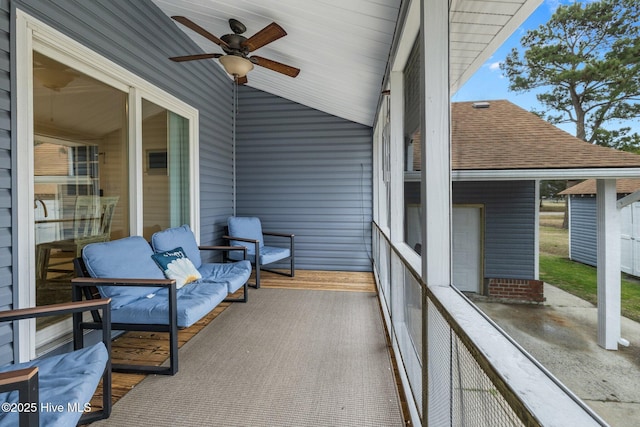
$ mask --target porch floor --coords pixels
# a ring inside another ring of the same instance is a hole
[[[332,291],[376,293],[375,284],[372,273],[360,272],[349,272],[298,270],[293,278],[267,272],[261,272],[261,289],[297,289],[321,291]],[[113,341],[112,346],[112,363],[143,364],[162,364],[168,357],[167,334],[151,332],[129,332]],[[113,372],[112,400],[114,404],[145,379],[146,375],[138,374],[126,374]],[[179,331],[179,347],[181,347],[203,329],[230,306],[237,303],[223,303],[191,327]],[[402,408],[405,425],[408,425],[406,402],[400,386],[395,359],[391,348],[388,344],[387,334],[387,348],[390,354],[391,365],[390,369],[394,370],[398,395]],[[101,406],[101,386],[92,400],[92,408],[97,411]],[[249,304],[261,295],[259,289],[249,288]],[[233,297],[242,296],[243,291],[239,290]],[[171,384],[171,377],[165,377],[167,384]],[[114,412],[119,409],[115,405]]]

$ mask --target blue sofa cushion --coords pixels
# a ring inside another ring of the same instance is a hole
[[[170,228],[153,234],[151,241],[154,252],[165,252],[173,249],[177,247],[181,247],[196,269],[200,268],[202,261],[199,248],[192,231],[188,225],[183,225],[179,227]]]
[[[242,260],[241,261],[232,263],[206,263],[201,265],[199,271],[204,281],[209,281],[217,283],[222,283],[226,285],[229,293],[233,293],[245,284],[248,280],[251,274],[252,269],[250,261]]]
[[[140,236],[133,236],[111,241],[89,244],[83,248],[82,256],[88,272],[92,277],[101,278],[154,279],[165,279],[164,274],[152,259],[153,251],[145,239]],[[115,310],[129,303],[146,297],[156,292],[161,288],[155,287],[125,286],[97,286],[102,296],[112,298],[112,310]]]
[[[269,264],[286,258],[291,255],[289,248],[276,247],[270,246],[263,246],[260,250],[260,264],[263,265]],[[255,264],[255,248],[252,250],[247,249],[247,258],[250,262]],[[233,253],[239,251],[230,251],[229,258],[235,260],[243,258],[243,254],[237,253]]]
[[[178,290],[186,284],[193,282],[202,278],[200,273],[186,256],[182,248],[179,247],[172,250],[153,254],[152,258],[158,265],[164,273],[167,278],[176,280],[176,286]]]
[[[260,219],[256,217],[229,217],[227,221],[229,235],[232,236],[241,237],[254,240],[258,240],[260,249],[264,246],[264,241]],[[255,252],[255,245],[245,242],[232,240],[230,245],[237,246],[243,246],[247,247],[249,251]]]
[[[178,327],[189,327],[200,319],[226,298],[227,294],[227,286],[223,283],[218,283],[197,281],[183,287],[177,291],[177,321]],[[157,292],[153,297],[133,302],[116,310],[112,310],[112,323],[149,324],[169,324],[169,318],[168,290],[164,288]]]
[[[4,372],[37,366],[39,370],[39,376],[40,426],[59,427],[75,426],[82,415],[85,404],[89,403],[103,374],[109,356],[103,342],[73,352],[13,365],[7,365],[0,368],[0,372]],[[18,425],[18,413],[12,413],[0,412],[0,427],[13,427]],[[0,393],[0,402],[18,403],[18,391]],[[42,404],[49,404],[50,410],[43,410]]]

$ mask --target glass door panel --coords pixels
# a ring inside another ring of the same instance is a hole
[[[33,52],[33,95],[34,117],[33,182],[35,215],[36,303],[40,305],[71,301],[70,280],[74,275],[72,259],[80,254],[83,247],[90,242],[104,241],[129,235],[127,94],[90,77],[42,54]],[[57,333],[53,329],[43,330],[61,319],[44,319],[37,323],[38,343],[43,344],[69,331],[59,325]]]
[[[149,240],[154,232],[170,227],[179,226],[189,222],[190,211],[189,200],[189,120],[147,100],[142,99],[142,151],[144,156],[143,177],[143,236]]]

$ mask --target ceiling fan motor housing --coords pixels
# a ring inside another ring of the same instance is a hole
[[[239,56],[246,57],[250,50],[242,45],[248,38],[238,34],[227,34],[220,37],[228,46],[220,45],[225,53]]]

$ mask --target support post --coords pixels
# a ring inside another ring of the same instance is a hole
[[[449,53],[449,0],[421,0],[420,19],[420,47],[421,169],[422,276],[428,287],[447,287],[451,285],[451,195]],[[451,400],[440,398],[451,394],[448,368],[450,364],[450,348],[436,344],[438,331],[426,297],[423,290],[422,320],[423,324],[423,378],[422,391],[423,425],[451,425]],[[432,392],[439,405],[429,405]],[[437,381],[445,377],[448,381]]]
[[[621,336],[621,275],[620,271],[621,259],[620,213],[616,205],[617,199],[615,179],[597,179],[597,283],[598,315],[598,345],[609,350],[618,350],[618,341]]]

